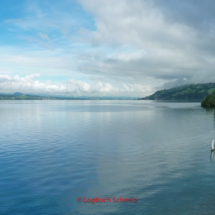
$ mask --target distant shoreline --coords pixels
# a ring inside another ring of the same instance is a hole
[[[127,97],[123,98],[122,97],[117,98],[109,97],[69,97],[47,96],[30,95],[19,93],[15,93],[13,94],[0,94],[0,100],[136,100],[139,98],[131,98]]]
[[[201,102],[201,100],[199,99],[185,99],[177,100],[171,99],[173,100],[168,100],[162,99],[164,100],[160,99],[137,99],[143,101],[148,101],[163,102]]]

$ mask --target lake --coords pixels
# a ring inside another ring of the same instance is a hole
[[[215,125],[214,110],[208,110],[201,108],[200,103],[183,103],[127,100],[84,100],[50,101],[0,101],[0,167],[0,214],[14,215],[29,214],[65,215],[74,214],[135,214],[154,215],[183,214],[190,215],[215,214],[215,161],[211,152],[211,138],[215,136]],[[103,199],[111,198],[111,202],[92,202],[96,198]]]

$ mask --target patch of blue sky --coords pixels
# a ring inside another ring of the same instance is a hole
[[[38,33],[43,34],[48,36],[46,37],[55,42],[63,41],[69,39],[78,39],[78,32],[82,29],[86,29],[90,31],[95,30],[95,25],[93,17],[91,14],[87,13],[77,1],[71,1],[67,0],[61,1],[54,0],[34,1],[13,1],[9,0],[8,2],[4,0],[0,2],[1,6],[0,25],[1,31],[0,40],[0,44],[9,45],[13,44],[16,45],[23,45],[29,42],[34,42],[36,43],[38,39],[45,39],[43,38],[39,38]]]
[[[23,16],[23,11],[25,0],[13,1],[15,0],[1,0],[0,3],[0,18],[1,22],[8,19],[16,19]]]
[[[43,75],[41,76],[36,78],[35,80],[37,80],[43,82],[47,81],[48,80],[52,81],[53,83],[57,82],[55,83],[60,82],[64,82],[68,80],[68,76],[64,76],[58,75],[50,77],[50,74],[49,76],[45,75]]]

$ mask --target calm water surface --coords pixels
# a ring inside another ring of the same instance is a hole
[[[214,110],[206,110],[200,107],[200,103],[161,103],[150,101],[0,101],[0,210],[0,214],[12,215],[31,214],[64,215],[75,214],[143,214],[149,215],[188,214],[215,214],[215,162],[210,151],[211,137],[215,137],[215,129]],[[86,198],[104,198],[109,197],[138,198],[138,203],[86,203],[77,201],[77,197]]]

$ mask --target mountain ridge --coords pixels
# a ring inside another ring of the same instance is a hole
[[[215,89],[215,83],[208,83],[204,84],[189,84],[176,87],[170,89],[166,89],[157,91],[153,94],[149,96],[142,98],[137,99],[139,100],[197,100],[201,101],[202,100],[208,95],[212,93]]]

